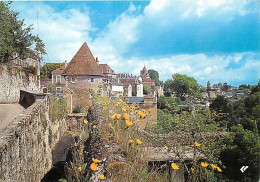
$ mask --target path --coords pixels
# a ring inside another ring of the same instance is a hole
[[[7,127],[12,121],[13,120],[20,114],[18,113],[21,113],[25,108],[23,107],[19,104],[0,104],[0,131]]]

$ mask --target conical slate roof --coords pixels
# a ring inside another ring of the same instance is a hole
[[[99,67],[89,48],[85,41],[78,51],[72,59],[64,71],[64,75],[101,75],[99,68]]]

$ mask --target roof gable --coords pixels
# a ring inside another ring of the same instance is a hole
[[[86,43],[85,41],[78,51],[72,59],[64,71],[64,74],[67,75],[101,75],[100,72],[99,67],[95,59]]]

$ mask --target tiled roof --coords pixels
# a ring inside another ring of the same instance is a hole
[[[148,77],[144,78],[143,77],[143,82],[155,82],[155,81]]]
[[[109,73],[112,74],[113,72],[113,70],[108,66],[110,65],[104,64],[99,64],[100,71],[101,69],[103,74]],[[108,69],[109,71],[110,72],[107,71]]]
[[[72,59],[64,71],[64,74],[67,75],[101,75],[99,67],[95,59],[85,41],[78,51]]]
[[[135,80],[137,79],[133,78],[120,78],[120,83],[124,85],[131,85],[129,84],[134,85],[135,84]]]
[[[55,73],[61,73],[65,70],[65,66],[63,66],[61,67],[56,69],[51,72]]]

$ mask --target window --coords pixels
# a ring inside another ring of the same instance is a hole
[[[74,77],[71,78],[71,83],[75,83],[76,82],[76,78]]]
[[[61,93],[61,87],[56,87],[56,91],[57,93]]]
[[[60,83],[61,81],[61,75],[56,75],[56,83]]]

